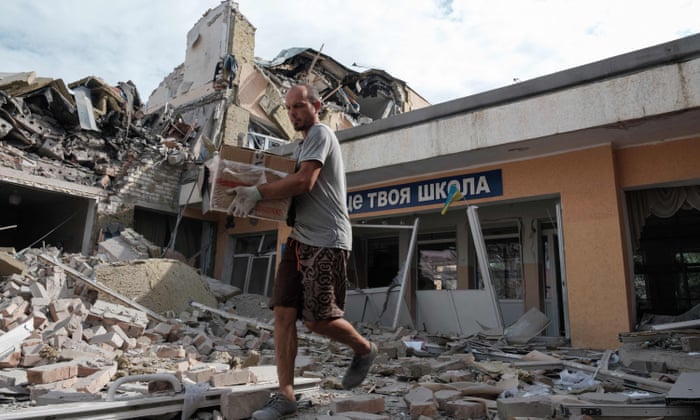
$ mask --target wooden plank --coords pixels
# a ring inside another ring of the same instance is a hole
[[[143,306],[133,300],[114,291],[105,286],[100,284],[95,281],[84,276],[79,272],[68,266],[52,259],[44,255],[39,255],[38,258],[46,262],[60,267],[69,275],[73,278],[82,282],[90,287],[107,294],[123,303],[141,311],[145,313],[150,317],[160,322],[170,323],[172,321]]]

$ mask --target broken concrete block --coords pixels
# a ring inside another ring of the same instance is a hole
[[[404,376],[409,379],[416,379],[428,374],[432,373],[432,368],[431,364],[427,361],[422,360],[406,359],[400,359],[401,363],[400,374]]]
[[[214,348],[214,344],[212,340],[207,337],[206,340],[205,340],[198,345],[196,347],[199,353],[204,355],[208,355],[212,352]]]
[[[247,340],[245,346],[248,350],[254,350],[256,351],[260,349],[260,347],[270,339],[270,335],[267,333],[263,332],[259,337],[255,337],[251,340]]]
[[[22,356],[21,352],[19,350],[15,350],[5,356],[4,358],[0,359],[0,368],[15,368],[18,366]]]
[[[248,392],[233,392],[222,394],[220,402],[221,412],[226,420],[236,420],[250,418],[253,412],[263,407],[269,398],[270,392],[266,390],[260,390]]]
[[[261,366],[252,366],[248,368],[251,374],[251,382],[256,384],[263,383],[277,382],[278,379],[277,374],[276,366],[272,365],[265,365]]]
[[[170,333],[172,331],[173,325],[168,323],[163,322],[159,322],[152,330],[152,332],[156,333],[164,337],[167,337]]]
[[[129,337],[123,329],[118,325],[110,325],[110,331],[116,334],[122,339],[123,343],[120,348],[123,350],[127,350],[134,347],[136,342],[134,338]]]
[[[261,355],[256,351],[250,351],[247,356],[243,361],[241,365],[242,368],[248,368],[246,367],[256,366],[260,365]]]
[[[445,410],[445,407],[448,402],[460,399],[462,396],[462,392],[455,390],[444,389],[446,390],[439,390],[434,393],[434,397],[438,404],[438,406],[441,410]]]
[[[323,418],[337,420],[347,419],[350,420],[390,420],[390,417],[386,415],[362,412],[357,412],[351,411],[349,412],[345,412],[332,416],[320,416],[316,418],[319,420]]]
[[[497,411],[499,417],[505,419],[513,417],[547,417],[555,415],[555,409],[551,401],[545,396],[533,396],[529,397],[497,398]]]
[[[11,255],[5,252],[0,252],[0,277],[8,276],[12,274],[20,274],[27,269],[27,265],[20,261],[16,259]]]
[[[177,361],[173,363],[173,370],[174,370],[176,374],[180,374],[180,378],[189,368],[190,370],[190,362],[187,360],[180,360],[182,361]]]
[[[82,359],[86,360],[90,360],[95,358],[95,353],[87,351],[83,351],[75,349],[63,348],[59,354],[59,360],[78,360]]]
[[[457,400],[453,401],[450,401],[445,404],[445,412],[450,416],[454,418],[471,419],[482,418],[486,416],[486,407],[480,402],[461,400]]]
[[[419,418],[417,417],[425,416],[429,418],[435,418],[438,414],[438,410],[436,404],[428,402],[423,402],[421,403],[416,403],[412,404],[409,408],[409,412],[412,419]]]
[[[27,313],[29,309],[29,302],[24,300],[20,297],[21,301],[17,306],[13,305],[12,312],[4,316],[2,320],[3,327],[6,331],[14,328],[28,319]]]
[[[41,354],[41,351],[44,346],[45,345],[40,342],[36,344],[30,344],[22,346],[22,355],[23,353],[21,364],[24,367],[33,367],[41,365],[44,365],[48,363]]]
[[[331,403],[331,411],[335,413],[353,412],[353,411],[369,413],[380,413],[384,411],[385,407],[384,397],[377,395],[366,395],[354,396],[354,395],[349,398],[340,398],[334,399]]]
[[[78,365],[74,360],[69,362],[61,362],[27,369],[27,377],[30,384],[45,384],[55,382],[72,378],[77,376],[78,369]]]
[[[417,386],[412,389],[406,394],[404,396],[404,400],[409,409],[412,418],[416,418],[421,415],[432,417],[437,416],[437,404],[434,397],[433,391],[425,387]]]
[[[99,335],[93,337],[89,342],[94,345],[103,344],[107,345],[113,349],[119,349],[124,345],[124,340],[117,333],[113,332],[107,332],[107,333]]]
[[[10,317],[14,314],[17,310],[25,301],[21,296],[16,296],[11,299],[0,303],[0,314],[3,318]]]
[[[448,370],[438,375],[438,377],[441,381],[446,383],[455,382],[469,382],[475,380],[471,372],[466,370]]]
[[[185,372],[186,377],[192,380],[193,382],[198,383],[205,382],[209,382],[212,377],[216,372],[216,369],[213,367],[206,366],[204,367],[198,367]]]
[[[224,327],[228,331],[232,332],[237,336],[242,337],[246,335],[248,331],[248,323],[240,320],[229,320]]]
[[[317,371],[304,371],[301,376],[305,378],[312,378],[323,379],[325,376],[323,372]]]
[[[687,336],[680,338],[682,349],[682,351],[687,352],[695,352],[700,351],[700,337]]]
[[[50,298],[46,289],[40,282],[35,281],[30,284],[30,289],[33,298]]]
[[[89,342],[96,336],[102,335],[107,333],[107,330],[100,324],[93,327],[89,328],[83,330],[83,338],[88,342]]]
[[[35,384],[30,387],[30,398],[36,402],[39,398],[39,397],[48,393],[52,391],[57,391],[71,389],[73,385],[77,382],[78,377],[73,377],[67,379],[44,384]]]
[[[186,352],[182,345],[160,345],[155,349],[156,355],[160,358],[170,358],[181,359],[186,356]]]
[[[48,405],[64,403],[72,403],[96,401],[101,400],[101,396],[83,392],[79,392],[68,390],[52,390],[44,393],[34,392],[34,396],[32,398],[36,403],[38,405]]]
[[[32,308],[36,310],[41,308],[46,307],[51,303],[51,298],[46,297],[48,298],[31,298],[31,300]]]
[[[451,370],[457,370],[466,369],[468,366],[466,359],[453,359],[451,358],[447,360],[439,360],[438,358],[438,363],[434,364],[433,367],[434,371],[439,373],[444,372]]]
[[[217,373],[212,376],[210,382],[213,387],[217,387],[247,384],[250,380],[250,371],[247,369],[242,369],[238,370],[229,370],[225,372]]]
[[[0,372],[0,387],[10,387],[23,385],[27,383],[27,375],[25,369],[6,369]]]
[[[74,386],[77,391],[87,393],[93,394],[98,392],[108,384],[117,371],[117,366],[116,364],[103,368],[88,376],[79,379]]]

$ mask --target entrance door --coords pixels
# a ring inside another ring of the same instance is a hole
[[[545,333],[547,336],[556,337],[565,336],[563,316],[562,291],[562,287],[559,258],[559,248],[557,231],[551,227],[546,227],[541,229],[540,244],[540,291],[544,308],[543,311],[550,321]]]
[[[502,314],[504,326],[508,327],[517,321],[524,313],[524,287],[522,271],[522,261],[521,242],[517,233],[507,234],[493,234],[487,230],[483,235],[488,256],[489,268],[495,291]]]

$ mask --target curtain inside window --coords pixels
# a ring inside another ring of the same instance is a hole
[[[688,187],[664,188],[657,188],[640,191],[631,191],[626,194],[631,234],[633,245],[635,252],[639,247],[639,242],[646,220],[651,214],[661,218],[668,218],[674,216],[679,209],[693,209],[700,210],[700,186],[686,186]]]

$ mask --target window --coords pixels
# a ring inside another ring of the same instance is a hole
[[[488,257],[490,273],[496,294],[498,299],[523,299],[523,289],[521,245],[518,233],[517,227],[484,231],[484,239]],[[476,261],[475,268],[476,272],[475,277],[478,281],[481,288],[483,285],[478,267],[478,261]]]
[[[663,218],[652,216],[648,217],[640,236],[639,247],[633,256],[634,270],[633,282],[636,298],[638,322],[645,313],[661,315],[679,315],[700,304],[700,211],[692,209],[681,209],[671,217]]]
[[[417,275],[418,283],[418,290],[442,289],[447,290],[452,290],[457,289],[458,284],[457,279],[457,261],[456,240],[454,232],[441,232],[437,233],[424,233],[418,235],[418,271]]]
[[[239,288],[245,293],[250,293],[270,296],[274,279],[276,255],[277,238],[275,233],[268,233],[260,235],[242,236],[235,238],[232,275],[231,276],[231,285]]]
[[[398,248],[399,242],[398,237],[387,237],[383,238],[371,238],[366,240],[367,270],[367,280],[369,288],[387,287],[392,285],[394,279],[399,273],[399,255]]]

